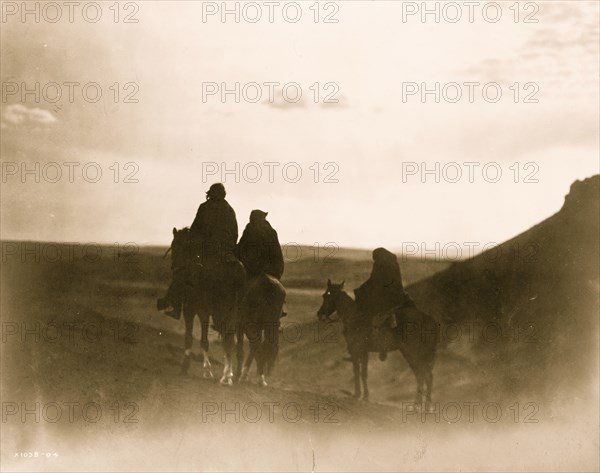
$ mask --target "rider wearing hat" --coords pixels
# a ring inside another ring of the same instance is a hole
[[[220,182],[212,185],[206,193],[206,201],[199,206],[196,216],[189,231],[193,252],[201,265],[213,268],[223,263],[237,262],[237,259],[234,254],[238,236],[238,227],[235,213],[233,209],[225,199],[226,193],[224,185]],[[173,267],[173,277],[172,282],[165,297],[157,301],[157,309],[162,310],[168,308],[166,315],[179,319],[182,305],[181,300],[183,290],[186,280],[181,276],[182,272]]]
[[[224,185],[220,182],[212,185],[206,193],[206,201],[199,206],[196,216],[190,229],[191,235],[197,256],[199,256],[201,263],[208,266],[237,260],[234,255],[238,236],[238,226],[234,210],[225,199],[226,193]]]

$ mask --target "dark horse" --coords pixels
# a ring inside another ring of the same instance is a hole
[[[185,323],[185,351],[182,363],[182,372],[186,373],[190,365],[192,353],[193,327],[196,314],[201,320],[201,346],[203,353],[204,377],[213,377],[208,354],[208,338],[209,318],[212,314],[214,325],[222,338],[225,355],[223,372],[220,382],[225,385],[231,385],[233,381],[233,368],[232,355],[235,344],[235,333],[239,323],[238,310],[245,278],[245,270],[240,262],[222,262],[203,264],[195,254],[188,228],[180,230],[173,229],[174,236],[171,247],[174,270],[180,274],[176,277],[180,278],[182,306]]]
[[[413,307],[408,307],[396,310],[396,318],[398,322],[395,328],[388,328],[389,343],[385,350],[400,350],[415,375],[417,382],[416,405],[430,404],[433,378],[432,372],[439,333],[438,325],[433,318]],[[343,289],[344,283],[338,284],[333,284],[328,280],[326,291],[323,295],[323,303],[317,314],[320,320],[332,322],[330,317],[334,312],[338,313],[343,324],[343,332],[347,343],[347,347],[353,363],[355,391],[354,397],[359,398],[361,394],[361,378],[363,390],[363,399],[368,400],[367,371],[369,352],[378,352],[382,349],[375,340],[371,321],[359,311],[355,302]]]
[[[275,362],[278,350],[280,318],[285,300],[286,292],[282,284],[275,278],[267,274],[263,273],[247,281],[245,293],[240,306],[240,328],[238,332],[238,371],[241,367],[243,358],[243,335],[245,334],[250,344],[250,351],[239,374],[240,381],[247,381],[252,362],[256,357],[258,381],[259,386],[267,386],[266,377],[270,372]]]
[[[234,344],[234,335],[237,334],[237,361],[236,378],[247,380],[250,367],[255,357],[257,361],[257,372],[260,386],[267,386],[265,375],[269,374],[278,353],[279,321],[285,299],[285,289],[277,279],[265,274],[247,280],[242,263],[230,263],[214,267],[205,267],[196,261],[188,228],[180,230],[173,229],[174,238],[171,245],[173,266],[182,282],[182,303],[185,326],[185,350],[182,362],[182,373],[187,373],[192,359],[193,328],[196,315],[201,320],[201,344],[204,378],[213,378],[209,356],[209,347],[208,334],[211,314],[215,325],[222,338],[225,351],[225,361],[221,383],[231,385],[233,381],[233,370],[232,355]],[[250,343],[250,353],[244,364],[243,342],[245,334]]]

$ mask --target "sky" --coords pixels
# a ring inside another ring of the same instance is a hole
[[[296,23],[287,22],[278,8],[269,22],[267,4],[228,2],[228,9],[240,8],[240,16],[205,15],[222,2],[149,1],[120,3],[117,23],[110,2],[100,2],[102,17],[93,24],[95,10],[75,11],[71,23],[63,1],[60,20],[52,24],[56,12],[41,3],[39,23],[32,14],[21,17],[21,2],[3,2],[0,53],[2,87],[0,152],[2,164],[0,236],[4,239],[105,243],[170,244],[172,227],[189,226],[211,183],[223,181],[242,230],[252,209],[266,210],[283,243],[324,244],[331,242],[343,247],[400,249],[410,242],[427,247],[454,242],[500,243],[558,212],[572,182],[599,173],[599,11],[598,2],[520,2],[518,23],[511,2],[502,2],[502,17],[493,24],[477,8],[470,23],[465,2],[456,2],[463,17],[453,24],[454,12],[439,1],[440,19],[407,14],[422,2],[356,1],[320,2],[316,23],[314,2],[298,2],[302,16]],[[432,88],[438,82],[446,95],[408,95],[414,86]],[[213,86],[234,89],[237,81],[246,95],[207,95]],[[33,91],[39,82],[40,96],[21,93],[25,87]],[[271,101],[266,83],[278,83]],[[467,83],[479,83],[470,101]],[[258,5],[263,15],[255,24],[251,21]],[[484,99],[481,85],[493,83]],[[298,11],[291,7],[286,10],[288,20]],[[503,96],[492,104],[498,87]],[[282,84],[293,84],[282,94]],[[453,104],[458,89],[463,95]]]

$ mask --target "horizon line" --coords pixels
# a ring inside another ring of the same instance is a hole
[[[441,258],[437,254],[433,257],[429,258],[436,248],[425,247],[425,251],[410,254],[403,252],[402,247],[384,247],[398,256],[405,259],[422,259],[423,261],[455,263],[468,260],[507,243],[516,238],[513,237],[505,241],[495,243],[485,242],[484,246],[479,245],[474,251],[466,256],[462,256],[462,252],[472,247],[466,245],[459,245],[457,242],[443,242],[447,245],[453,243],[461,250],[461,257],[454,257]],[[24,244],[67,245],[108,247],[119,246],[124,249],[127,245],[134,245],[139,249],[156,249],[167,250],[170,246],[170,244],[147,242],[140,244],[134,241],[125,241],[121,242],[115,241],[80,241],[68,240],[60,241],[6,238],[0,237],[0,245],[2,245],[2,256],[4,259],[4,245],[8,243]],[[337,246],[337,250],[370,253],[375,249],[380,247]],[[295,242],[287,242],[280,245],[282,248],[295,246],[303,248],[309,248],[314,247],[314,243],[310,244]],[[339,256],[332,254],[330,258],[334,259]],[[310,258],[310,256],[304,256],[298,259]],[[441,242],[432,242],[440,246]],[[416,242],[404,242],[407,243],[418,243]],[[419,242],[426,245],[426,242]]]

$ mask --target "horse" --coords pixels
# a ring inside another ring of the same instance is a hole
[[[238,324],[238,307],[245,278],[245,271],[242,264],[236,260],[231,262],[219,261],[210,261],[202,262],[195,252],[188,227],[178,231],[174,227],[171,247],[174,272],[179,272],[180,284],[180,293],[185,324],[184,355],[181,365],[182,373],[186,374],[190,366],[192,355],[193,328],[196,315],[201,319],[201,345],[203,360],[204,378],[213,378],[208,352],[208,333],[210,316],[212,315],[215,327],[221,336],[225,353],[223,373],[219,383],[226,385],[233,385],[233,366],[232,355],[235,344],[235,335]]]
[[[178,277],[182,278],[181,300],[185,324],[184,355],[181,364],[182,374],[187,374],[192,358],[193,329],[196,315],[201,320],[201,344],[204,378],[213,378],[209,354],[208,334],[211,314],[216,327],[223,339],[223,343],[226,353],[222,384],[231,385],[233,381],[231,353],[233,348],[233,334],[237,334],[237,365],[235,379],[248,380],[249,368],[256,357],[259,386],[267,386],[266,377],[270,372],[277,356],[279,332],[279,319],[282,313],[286,293],[282,284],[275,278],[265,273],[246,280],[242,263],[229,264],[230,273],[214,268],[209,274],[198,265],[193,250],[188,227],[178,231],[174,227],[171,248],[174,271],[182,272]],[[250,353],[244,363],[243,344],[245,335],[250,341]],[[228,324],[224,334],[218,327],[224,323]],[[229,320],[224,319],[230,314]]]
[[[389,328],[390,345],[384,349],[399,350],[407,361],[416,378],[417,388],[415,403],[418,406],[431,404],[431,395],[433,380],[433,369],[437,343],[439,339],[439,326],[432,317],[413,307],[396,308],[395,315],[399,322],[395,328]],[[326,291],[323,295],[323,302],[317,313],[317,317],[322,321],[335,322],[329,317],[336,311],[343,324],[343,331],[349,353],[353,364],[354,378],[354,397],[358,399],[361,395],[361,379],[364,400],[368,400],[369,392],[367,383],[368,361],[369,352],[380,352],[382,347],[374,345],[372,321],[360,312],[354,299],[343,290],[344,282],[335,285],[328,279]]]
[[[248,280],[246,286],[245,295],[242,299],[240,306],[240,325],[237,340],[237,349],[238,365],[239,381],[248,381],[250,366],[256,357],[257,363],[258,386],[267,386],[266,375],[270,374],[276,359],[278,351],[280,317],[281,317],[286,294],[285,289],[278,279],[266,273],[263,273]],[[249,339],[250,351],[242,367],[244,334]]]

